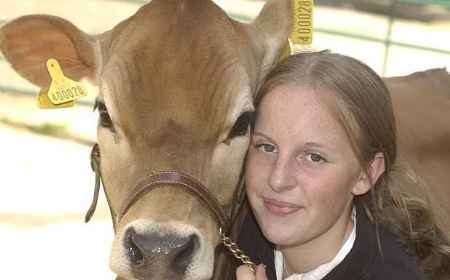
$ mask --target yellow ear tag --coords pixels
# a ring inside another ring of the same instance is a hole
[[[314,0],[293,0],[293,13],[294,25],[290,37],[294,46],[306,47],[307,48],[312,45],[313,37],[313,24]]]
[[[49,88],[47,93],[48,99],[42,97],[44,104],[48,101],[54,105],[61,105],[72,102],[82,97],[87,96],[86,92],[81,85],[81,84],[70,79],[65,76],[57,60],[53,59],[49,59],[47,62],[47,68],[49,73],[52,80]],[[41,101],[41,93],[39,99]]]
[[[313,24],[314,0],[292,0],[293,22],[292,32],[291,33],[282,54],[281,59],[283,59],[298,52],[307,50],[311,49],[311,47],[313,40]]]

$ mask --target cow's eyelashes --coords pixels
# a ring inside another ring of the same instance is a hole
[[[99,100],[96,100],[94,107],[94,110],[97,109],[99,113],[99,125],[102,127],[108,128],[112,130],[113,130],[113,124],[111,118],[109,114],[106,106],[104,102]]]
[[[230,140],[236,137],[242,136],[246,135],[250,127],[251,122],[253,117],[253,112],[251,111],[247,111],[243,113],[239,116],[239,117],[230,131],[228,135],[227,140]]]

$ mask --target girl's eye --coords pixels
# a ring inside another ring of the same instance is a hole
[[[313,153],[309,153],[305,155],[307,156],[306,157],[308,161],[315,163],[321,163],[326,162],[325,158],[320,155],[321,154]]]
[[[257,144],[256,143],[255,148],[261,151],[267,153],[271,153],[276,151],[274,150],[276,150],[274,145],[265,143],[261,143],[263,144]]]

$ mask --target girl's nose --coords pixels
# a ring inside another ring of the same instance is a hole
[[[272,168],[271,173],[269,177],[269,185],[273,191],[278,193],[289,190],[295,187],[297,183],[294,172],[291,167],[291,164],[289,158],[280,157],[274,162],[274,166]]]

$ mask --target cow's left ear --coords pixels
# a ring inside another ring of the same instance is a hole
[[[38,15],[32,15],[19,18],[7,24],[0,29],[0,49],[6,59],[19,74],[31,82],[41,87],[47,87],[50,83],[50,78],[46,67],[46,63],[49,58],[53,58],[57,59],[66,75],[75,81],[85,77],[93,81],[95,80],[95,57],[94,46],[95,38],[88,35],[80,30],[71,23],[59,17]]]
[[[292,10],[292,0],[268,0],[259,15],[252,24],[259,36],[257,37],[262,37],[262,42],[264,49],[264,54],[263,67],[264,75],[277,64],[284,50],[288,43],[288,37],[291,32],[293,23]]]

